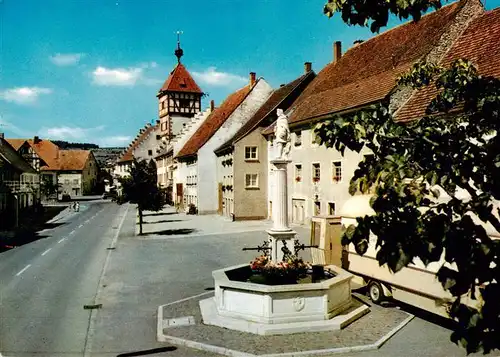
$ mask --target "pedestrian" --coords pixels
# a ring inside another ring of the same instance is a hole
[[[79,212],[79,209],[80,205],[78,201],[75,203],[75,208],[76,212]]]

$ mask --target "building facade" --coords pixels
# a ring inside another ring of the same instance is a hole
[[[231,94],[221,105],[213,111],[190,138],[176,156],[180,170],[181,180],[187,183],[187,176],[197,178],[190,186],[190,195],[200,214],[211,214],[221,211],[220,192],[222,188],[217,177],[217,158],[214,151],[232,137],[257,111],[267,99],[273,90],[263,78],[256,80],[256,74],[251,72],[249,84],[243,88]],[[188,197],[184,194],[183,201],[187,202]]]
[[[413,64],[423,59],[433,63],[440,63],[446,54],[470,23],[484,12],[479,1],[472,0],[453,3],[423,17],[416,23],[411,22],[389,30],[361,43],[357,43],[342,55],[340,42],[334,42],[334,57],[332,63],[328,64],[301,95],[291,109],[289,115],[289,122],[292,135],[291,163],[288,169],[289,221],[300,224],[308,224],[313,215],[335,215],[350,196],[348,192],[349,182],[359,163],[369,152],[356,153],[347,151],[344,156],[334,149],[318,145],[313,130],[318,122],[334,118],[338,114],[355,111],[379,103],[389,103],[390,110],[394,113],[415,93],[412,88],[396,85],[397,78],[410,69]],[[269,152],[274,151],[273,138],[273,125],[263,132],[267,135]],[[270,212],[272,208],[273,187],[270,183],[268,200]],[[269,173],[271,183],[273,174],[270,166]]]
[[[310,63],[306,61],[304,74],[298,78],[274,91],[251,119],[246,122],[231,139],[215,150],[217,161],[217,176],[219,188],[219,214],[238,220],[255,220],[268,218],[268,150],[266,138],[262,135],[262,131],[275,121],[277,109],[287,110],[312,80],[315,76]]]

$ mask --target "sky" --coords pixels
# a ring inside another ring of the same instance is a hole
[[[177,62],[174,52],[177,44],[176,32],[181,30],[182,61],[207,96],[203,100],[204,108],[212,98],[218,106],[228,94],[248,83],[249,72],[255,72],[275,88],[303,74],[304,62],[313,62],[313,70],[318,72],[333,59],[333,41],[342,41],[343,52],[352,46],[354,40],[375,36],[366,28],[350,27],[343,23],[338,15],[328,20],[322,11],[325,0],[118,0],[0,0],[0,130],[7,137],[29,138],[36,135],[46,139],[93,143],[103,146],[127,146],[145,124],[158,118],[156,94]],[[500,0],[487,0],[486,9],[500,7]],[[392,18],[389,27],[400,23]]]

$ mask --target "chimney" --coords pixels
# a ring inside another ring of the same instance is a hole
[[[306,74],[310,72],[312,69],[312,63],[310,62],[305,62],[304,65],[304,69]]]
[[[280,88],[284,87],[286,85],[284,84],[280,84]]]
[[[354,46],[354,47],[364,42],[364,40],[359,39],[357,40],[356,40],[353,42]]]
[[[40,142],[40,140],[38,136],[34,136],[34,140],[33,138],[34,144],[36,144]]]
[[[254,72],[250,72],[250,85],[253,86],[255,84],[256,80],[256,73]]]
[[[334,58],[333,62],[337,62],[341,57],[342,56],[341,43],[340,41],[335,41],[333,45],[334,54]]]
[[[210,103],[210,111],[213,112],[215,108],[215,105],[214,100],[211,100]]]

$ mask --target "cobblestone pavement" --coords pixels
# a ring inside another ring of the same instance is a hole
[[[158,239],[151,239],[154,235],[139,237],[134,234],[136,214],[131,206],[128,217],[120,234],[117,245],[111,256],[103,281],[102,292],[98,300],[104,305],[98,312],[92,346],[92,357],[114,357],[124,353],[130,353],[171,346],[171,343],[160,343],[156,341],[157,307],[202,293],[213,287],[212,271],[251,260],[255,256],[255,252],[243,252],[242,247],[251,247],[261,243],[267,236],[264,229],[259,231],[253,230],[237,233],[230,230],[216,234],[179,236],[174,239],[166,239],[160,235]],[[442,321],[436,321],[424,314],[418,315],[378,350],[331,355],[346,357],[421,357],[425,356],[440,357],[466,356],[465,352],[449,341],[451,332]],[[204,222],[212,221],[212,228],[224,224],[240,223],[254,225],[267,223],[263,222],[235,222],[213,223],[223,218],[216,216],[190,216],[183,214],[177,214],[171,210],[165,215],[145,216],[146,220],[181,220],[186,227],[215,233],[216,229],[199,226]],[[176,351],[154,354],[159,356],[180,357],[209,357],[218,355],[211,353],[177,346]],[[302,242],[308,242],[310,234],[308,227],[293,227]],[[366,317],[351,325],[352,331],[369,319],[370,313]],[[390,308],[384,312],[391,315],[396,308]],[[163,229],[172,229],[174,221]],[[309,259],[307,254],[303,254],[304,259]],[[342,338],[334,335],[335,340]],[[255,344],[260,345],[260,338]],[[50,357],[41,355],[37,357]]]
[[[286,335],[264,336],[241,332],[203,324],[198,302],[210,296],[204,296],[164,307],[164,320],[188,316],[194,316],[196,324],[191,326],[171,327],[163,329],[164,335],[176,337],[251,354],[258,355],[307,351],[313,351],[336,348],[373,344],[400,324],[411,315],[405,312],[394,308],[383,308],[375,305],[370,307],[371,312],[355,321],[342,330],[338,331],[307,333],[301,333]],[[367,301],[363,295],[357,295],[358,303]]]

